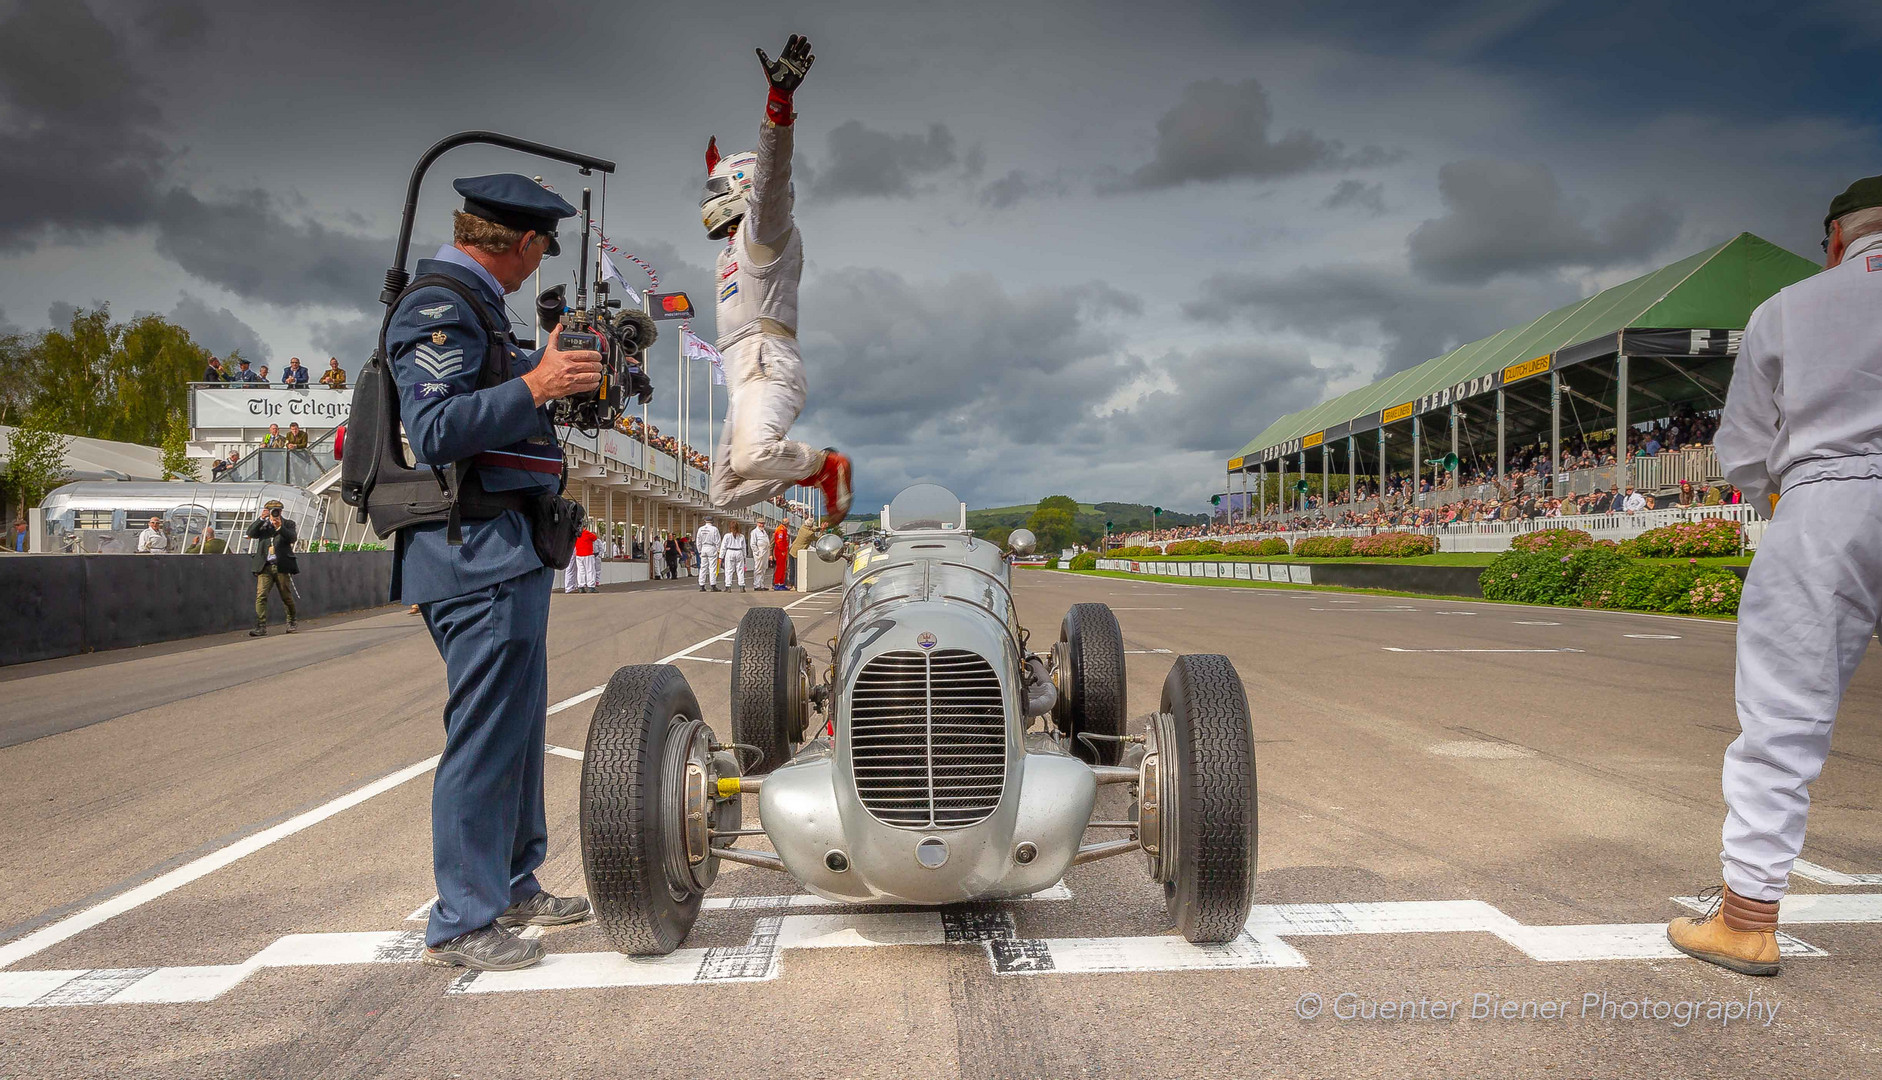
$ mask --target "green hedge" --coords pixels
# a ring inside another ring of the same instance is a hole
[[[1075,571],[1096,569],[1097,555],[1091,552],[1083,552],[1074,556],[1070,562],[1069,569]]]
[[[1416,533],[1398,532],[1387,532],[1353,539],[1352,555],[1359,557],[1384,557],[1401,558],[1435,554],[1438,548],[1436,537]]]
[[[1576,529],[1552,528],[1517,535],[1512,538],[1510,551],[1533,552],[1556,550],[1569,550],[1594,547],[1596,542],[1589,532]]]
[[[1310,537],[1301,539],[1295,543],[1293,552],[1296,556],[1329,558],[1348,557],[1354,555],[1354,537]]]
[[[1548,605],[1685,614],[1732,615],[1737,609],[1743,584],[1727,570],[1692,563],[1671,565],[1640,561],[1611,546],[1600,545],[1576,548],[1558,547],[1535,551],[1511,550],[1500,555],[1479,577],[1485,599]]]

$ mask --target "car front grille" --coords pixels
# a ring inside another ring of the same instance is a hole
[[[998,676],[985,658],[968,651],[955,649],[930,652],[895,651],[870,659],[856,679],[850,702],[851,759],[859,798],[871,815],[888,825],[916,829],[962,827],[982,821],[997,807],[1003,791],[1006,760],[1005,709]]]

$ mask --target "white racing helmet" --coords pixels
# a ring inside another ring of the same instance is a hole
[[[709,141],[706,156],[708,177],[701,205],[702,220],[710,239],[722,240],[745,214],[756,170],[756,153],[746,152],[721,158],[714,138]]]

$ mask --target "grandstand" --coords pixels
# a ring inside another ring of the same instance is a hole
[[[1708,440],[1724,402],[1740,338],[1751,311],[1777,291],[1816,272],[1817,264],[1745,232],[1722,244],[1271,423],[1227,462],[1230,523],[1259,524],[1308,516],[1325,520],[1332,506],[1419,511],[1465,499],[1508,499],[1522,491],[1556,498],[1638,486],[1646,494],[1677,492],[1682,482],[1703,487],[1723,480]]]

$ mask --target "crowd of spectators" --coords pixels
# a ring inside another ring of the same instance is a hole
[[[201,382],[243,388],[258,388],[276,385],[267,365],[254,365],[248,359],[236,356],[231,364],[211,355]],[[279,385],[284,388],[308,388],[311,376],[310,370],[303,365],[298,357],[292,357],[280,377]],[[328,367],[315,382],[334,391],[347,388],[347,374],[336,357],[330,358]]]

